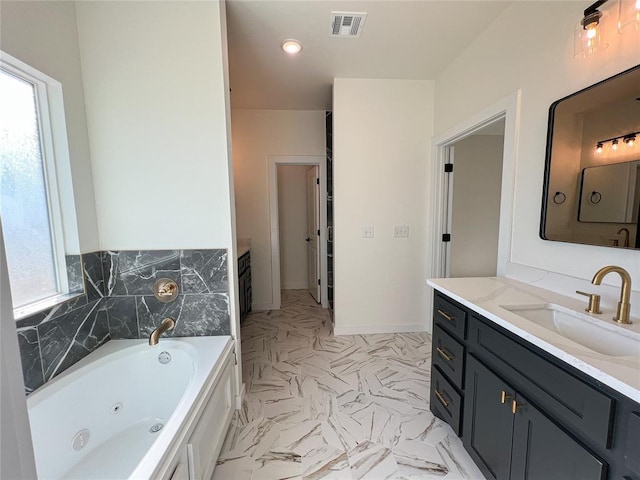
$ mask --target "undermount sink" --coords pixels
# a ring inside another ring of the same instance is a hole
[[[555,304],[542,304],[544,305],[512,306],[501,306],[511,312],[599,353],[610,356],[640,356],[640,334],[626,330],[614,324],[609,325],[605,324],[605,320],[600,320]]]

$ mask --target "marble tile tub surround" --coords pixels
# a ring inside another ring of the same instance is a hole
[[[461,442],[448,425],[433,416],[429,409],[429,391],[431,360],[431,338],[424,333],[333,336],[328,311],[315,304],[308,291],[283,291],[281,311],[252,312],[242,325],[243,374],[247,392],[242,408],[234,416],[214,473],[214,480],[284,479],[389,480],[478,479],[484,478],[463,448]]]
[[[228,335],[230,331],[229,315],[227,249],[196,250],[136,251],[102,251],[83,254],[82,259],[85,294],[48,310],[17,321],[18,335],[26,392],[30,393],[111,339],[130,338],[146,338],[166,315],[176,319],[176,328],[164,335],[178,336]],[[181,291],[176,301],[166,304],[157,301],[151,292],[153,282],[164,277],[175,279]]]
[[[596,352],[532,322],[502,307],[504,306],[557,304],[578,312],[585,313],[586,299],[575,299],[555,292],[505,277],[490,277],[488,278],[449,278],[427,280],[428,284],[483,316],[585,373],[627,396],[636,402],[640,402],[640,348],[637,355],[613,357]],[[593,315],[604,327],[640,334],[640,320],[635,317],[633,325],[617,325],[611,319],[615,313],[615,307],[602,307],[602,315]]]

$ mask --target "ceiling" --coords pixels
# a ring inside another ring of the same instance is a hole
[[[227,10],[232,108],[312,110],[331,109],[331,88],[334,78],[435,79],[451,61],[461,53],[511,2],[506,0],[495,1],[421,0],[417,1],[395,0],[319,1],[313,0],[227,0]],[[332,11],[367,12],[366,23],[359,38],[335,38],[329,36]],[[288,38],[294,38],[302,42],[304,50],[297,56],[287,56],[281,49],[281,43]]]

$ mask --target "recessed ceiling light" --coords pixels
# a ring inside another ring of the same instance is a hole
[[[302,49],[302,45],[298,40],[292,39],[286,39],[282,44],[282,48],[287,54],[291,55],[295,55],[299,53]]]

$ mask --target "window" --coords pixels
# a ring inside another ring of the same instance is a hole
[[[70,176],[63,173],[69,166],[68,150],[61,87],[60,83],[10,56],[0,52],[0,219],[2,226],[15,316],[18,318],[59,302],[75,288],[69,286],[67,274],[67,255],[70,251],[65,243],[66,237],[75,235],[77,245],[77,229],[70,182],[64,187],[70,191],[61,196],[60,178],[70,180]],[[69,204],[69,194],[71,199],[71,228],[66,228],[63,219],[63,207]]]

